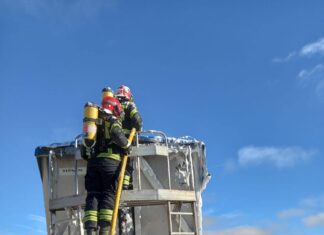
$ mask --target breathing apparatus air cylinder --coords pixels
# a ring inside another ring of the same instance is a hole
[[[102,101],[105,97],[109,96],[107,97],[114,97],[114,93],[112,89],[110,87],[106,87],[102,89]]]
[[[87,102],[84,107],[83,132],[84,133],[83,140],[83,145],[88,148],[92,148],[95,144],[96,143],[97,129],[99,110],[99,108],[97,105],[90,102]]]

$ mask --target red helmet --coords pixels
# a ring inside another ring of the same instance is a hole
[[[106,96],[102,101],[102,107],[106,112],[111,114],[116,117],[119,118],[123,113],[124,112],[122,107],[118,99],[114,98],[115,97]]]
[[[117,98],[121,98],[128,101],[132,100],[132,94],[130,88],[124,85],[122,85],[117,89],[116,96]]]

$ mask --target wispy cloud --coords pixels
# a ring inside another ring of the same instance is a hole
[[[287,209],[282,211],[278,213],[278,218],[282,219],[286,219],[295,217],[299,217],[304,216],[305,212],[305,210],[304,209],[296,208],[289,208],[291,209]]]
[[[221,230],[215,231],[207,231],[203,234],[208,235],[268,235],[272,234],[266,229],[258,227],[248,226],[242,226],[238,227]]]
[[[239,211],[234,211],[232,212],[226,213],[219,216],[218,217],[222,219],[233,220],[231,219],[236,219],[240,217],[243,217],[244,215],[245,214]]]
[[[3,5],[13,9],[22,11],[26,14],[38,17],[40,16],[47,15],[55,16],[56,19],[71,19],[81,17],[91,17],[95,16],[102,10],[106,8],[114,6],[118,0],[73,0],[69,1],[61,0],[57,0],[53,1],[49,0],[3,0],[0,4],[5,4]]]
[[[204,215],[214,215],[216,212],[214,208],[207,208],[207,209],[203,211]]]
[[[307,160],[313,156],[317,152],[314,150],[306,150],[300,147],[264,147],[249,146],[241,148],[238,152],[238,157],[239,155],[238,161],[239,165],[244,167],[247,166],[266,164],[270,164],[275,166],[278,168],[282,168],[294,166],[298,162]]]
[[[299,78],[303,80],[318,79],[324,79],[324,66],[323,64],[319,64],[314,67],[308,70],[306,69],[300,71],[298,75]]]
[[[43,216],[36,215],[32,214],[29,214],[28,217],[28,219],[34,221],[44,224],[46,224],[46,218]]]
[[[289,53],[287,56],[282,58],[278,57],[273,59],[273,62],[278,63],[282,63],[287,62],[296,57],[298,53],[294,51],[294,52]]]
[[[319,196],[313,196],[302,199],[300,203],[299,202],[300,206],[304,207],[315,208],[324,209],[324,194],[323,194]]]
[[[302,224],[303,224],[307,227],[317,227],[324,226],[324,194],[320,194],[322,195],[309,197],[303,199],[299,201],[298,205],[294,208],[286,209],[278,213],[278,218],[282,220],[284,219],[293,218],[298,218]]]
[[[298,78],[300,83],[305,86],[309,86],[313,87],[316,95],[320,98],[324,98],[324,64],[321,63],[316,65],[309,69],[302,69],[298,74]],[[290,52],[287,56],[274,58],[272,61],[276,63],[282,63],[289,62],[296,58],[311,58],[317,55],[322,56],[324,55],[324,37],[314,42],[309,43],[305,45],[300,49],[296,51]]]
[[[315,91],[317,96],[322,97],[324,97],[324,64],[319,64],[310,69],[304,69],[299,72],[298,77],[302,85],[315,87]]]
[[[295,58],[300,57],[300,58],[305,57],[309,58],[315,55],[324,55],[324,38],[322,38],[314,42],[309,43],[305,45],[300,49],[296,51],[290,52],[287,56],[283,57],[278,57],[273,59],[273,62],[277,63],[281,63],[288,62]]]
[[[320,213],[315,215],[309,216],[303,219],[303,223],[308,227],[324,227],[324,213]]]
[[[213,214],[206,214],[204,211],[203,222],[203,226],[205,230],[212,231],[216,231],[217,227],[222,226],[234,226],[239,224],[244,220],[245,214],[239,211],[234,211],[226,213],[218,215],[216,215],[213,211]]]
[[[33,234],[33,235],[37,234],[41,235],[39,234],[46,234],[48,233],[44,230],[43,226],[44,227],[43,225],[42,228],[35,228],[35,226],[31,225],[28,226],[19,224],[17,224],[13,225],[13,226],[20,229],[23,233],[24,234]],[[1,235],[5,235],[1,233],[1,230],[0,233]],[[11,232],[10,235],[13,235]],[[38,227],[40,227],[39,225]],[[21,233],[19,234],[21,235]]]

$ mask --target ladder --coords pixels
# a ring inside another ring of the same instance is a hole
[[[185,203],[190,205],[191,207],[191,211],[181,211],[181,208],[183,203],[179,202],[178,203],[178,207],[176,206],[175,205],[172,209],[172,202],[168,200],[168,213],[169,219],[168,221],[169,225],[169,229],[170,235],[198,235],[198,225],[197,227],[198,222],[196,216],[196,212],[197,208],[196,206],[196,202],[191,202]],[[192,190],[195,190],[194,175],[192,157],[191,153],[191,149],[189,146],[189,158],[190,164],[191,180],[191,184]],[[183,217],[185,216],[192,216],[194,227],[192,228],[189,227]],[[173,231],[173,217],[175,216],[179,217],[175,220],[178,221],[178,227],[177,231]]]
[[[196,215],[196,207],[195,202],[191,202],[185,203],[191,206],[191,211],[181,211],[182,203],[180,202],[174,202],[168,201],[168,210],[169,222],[168,220],[169,226],[169,231],[170,235],[196,235],[198,234],[197,227],[197,223],[195,213]],[[191,216],[193,220],[194,227],[190,228],[187,224],[185,218],[184,220],[184,216]],[[175,226],[173,225],[174,223],[173,221],[176,221],[178,226],[177,231],[173,230]],[[173,217],[178,217],[174,220],[173,219]]]

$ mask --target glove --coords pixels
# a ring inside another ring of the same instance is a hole
[[[129,155],[131,151],[132,145],[131,147],[131,142],[128,141],[128,145],[127,143],[126,147],[123,148],[123,155]]]

